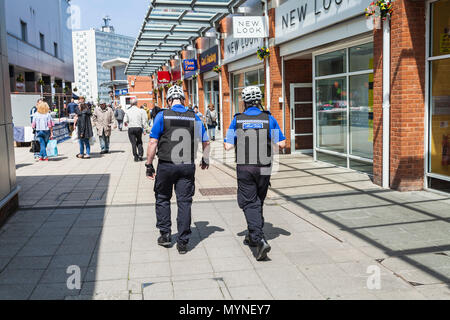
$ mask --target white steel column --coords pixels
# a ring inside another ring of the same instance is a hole
[[[221,114],[220,119],[220,123],[222,139],[224,140],[225,138],[225,133],[224,133],[226,129],[223,126],[223,100],[222,77],[220,72],[219,75],[219,105]],[[218,47],[218,54],[217,61],[218,65],[222,68],[221,45],[220,38],[221,40],[221,34],[217,31],[216,43]]]
[[[265,85],[266,91],[266,98],[265,98],[267,110],[271,111],[270,110],[271,106],[271,102],[270,85],[271,87],[270,78],[270,65],[269,60],[265,59],[266,75],[266,81]],[[267,36],[265,39],[265,47],[269,49],[269,26],[268,5],[268,0],[264,0],[264,7]]]
[[[385,188],[389,188],[390,184],[390,20],[388,19],[383,22],[383,142],[382,146],[383,150],[382,155],[383,153],[382,172],[383,170],[382,187]]]

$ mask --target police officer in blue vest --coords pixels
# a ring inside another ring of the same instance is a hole
[[[157,241],[160,246],[171,247],[171,213],[170,202],[174,187],[176,192],[178,210],[177,223],[178,232],[177,247],[179,253],[184,254],[188,251],[187,247],[191,232],[191,214],[192,198],[195,192],[195,158],[197,154],[198,144],[201,140],[203,148],[203,156],[200,167],[204,170],[209,168],[209,139],[201,120],[194,112],[186,109],[184,105],[185,99],[182,87],[175,85],[168,89],[167,100],[170,109],[165,109],[158,113],[154,120],[154,124],[151,131],[148,147],[148,155],[146,164],[147,170],[146,174],[148,178],[155,181],[154,189],[156,200],[157,227],[160,231],[160,236]],[[156,173],[152,163],[156,153],[159,159]]]
[[[228,130],[224,146],[227,151],[235,148],[236,154],[238,189],[238,205],[244,212],[248,227],[248,232],[243,243],[252,247],[256,247],[256,260],[260,261],[266,259],[267,255],[271,248],[265,238],[263,231],[264,222],[263,211],[264,202],[269,188],[273,161],[273,152],[285,147],[285,138],[275,118],[267,111],[262,111],[262,93],[258,86],[249,86],[242,91],[242,99],[245,105],[245,112],[236,114]]]

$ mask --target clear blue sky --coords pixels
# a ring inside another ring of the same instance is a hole
[[[81,29],[100,28],[103,23],[102,17],[109,15],[111,19],[111,25],[113,25],[116,33],[129,36],[136,38],[138,35],[149,6],[150,2],[149,0],[72,0],[71,2],[72,6],[79,6],[81,13],[80,19]]]

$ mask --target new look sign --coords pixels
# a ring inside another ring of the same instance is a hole
[[[267,37],[267,33],[265,23],[265,18],[261,16],[237,16],[233,18],[233,38],[263,38]]]
[[[351,18],[364,15],[364,9],[368,6],[369,0],[299,0],[293,1],[291,0],[276,8],[275,21],[276,45],[304,35],[332,25]]]

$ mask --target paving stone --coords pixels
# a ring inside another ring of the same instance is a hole
[[[40,279],[45,270],[46,269],[18,269],[8,267],[0,273],[0,285],[12,285],[10,284],[18,285],[27,284],[32,285],[36,285]]]
[[[85,281],[89,282],[93,281],[116,280],[128,279],[128,265],[100,265],[93,267],[89,267],[86,274]]]
[[[102,293],[120,292],[127,291],[128,287],[127,280],[123,279],[124,280],[116,280],[88,282],[83,283],[81,291],[81,295],[90,295]]]
[[[69,266],[73,266],[73,265],[81,267],[86,267],[88,266],[91,259],[91,255],[89,254],[82,254],[80,255],[55,255],[52,259],[49,266],[48,267],[53,269],[54,268],[68,268]]]
[[[249,270],[253,269],[253,267],[249,260],[249,258],[244,256],[245,257],[236,256],[238,257],[216,258],[212,258],[210,259],[214,272],[232,271],[245,270]]]
[[[24,300],[29,298],[35,286],[34,284],[20,284],[6,285],[0,284],[0,299],[3,300]]]
[[[258,275],[254,270],[241,270],[237,271],[231,271],[219,272],[215,273],[215,277],[220,279],[221,277],[225,283],[227,287],[237,287],[244,286],[242,287],[255,286],[259,286],[263,284],[261,279]]]
[[[67,288],[67,283],[56,283],[54,284],[41,284],[37,285],[32,294],[30,298],[32,300],[63,300],[69,296],[76,296],[80,294],[80,290],[76,289],[72,290]]]
[[[40,280],[40,284],[48,284],[63,283],[67,283],[68,279],[75,274],[68,267],[64,267],[62,268],[50,268],[46,269],[41,279]],[[87,267],[80,267],[80,282],[82,281],[86,274]]]
[[[8,268],[17,269],[43,269],[47,268],[52,258],[51,256],[45,256],[43,257],[16,257],[9,262]]]
[[[273,298],[266,288],[263,286],[241,286],[239,287],[230,287],[229,290],[231,297],[235,300],[273,300]]]
[[[129,279],[133,279],[149,277],[162,277],[171,275],[171,270],[170,266],[168,262],[152,262],[150,263],[134,264],[134,263],[130,265]]]
[[[213,268],[209,260],[205,259],[200,260],[182,261],[174,261],[170,263],[171,275],[189,275],[200,274],[211,273],[213,272]]]
[[[177,300],[205,300],[205,296],[209,300],[222,300],[224,299],[224,295],[221,288],[205,288],[203,289],[196,289],[188,290],[184,289],[176,290],[174,292],[174,299]]]

